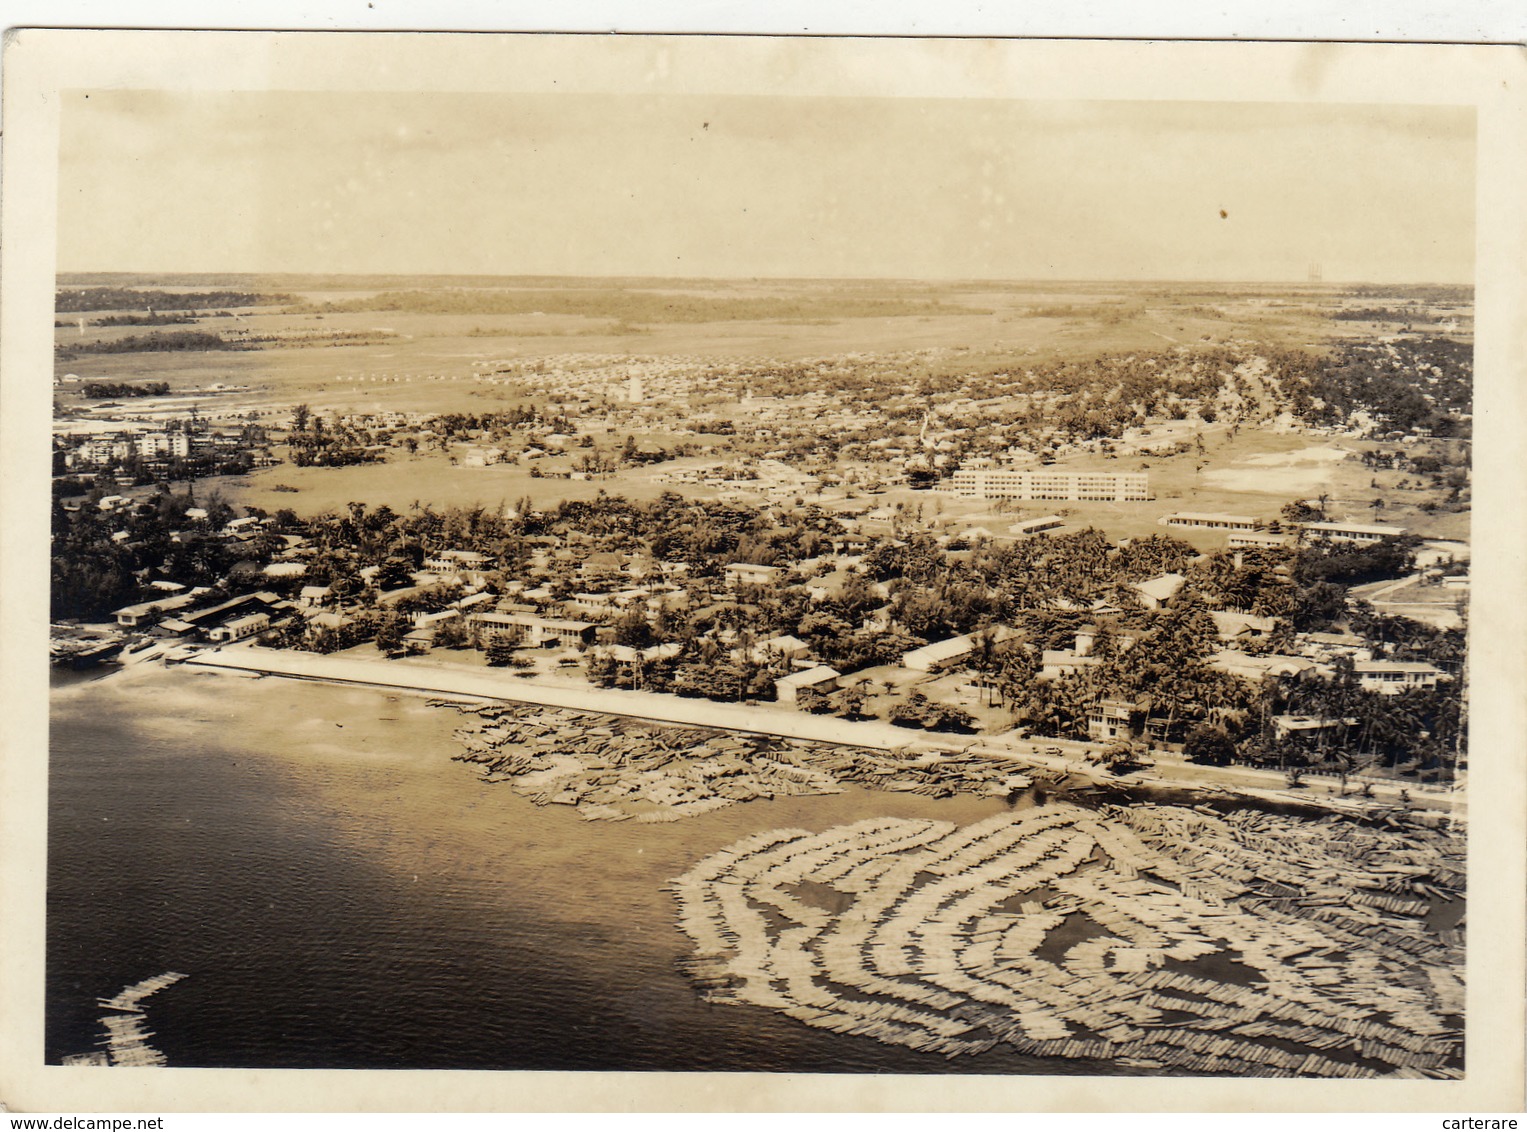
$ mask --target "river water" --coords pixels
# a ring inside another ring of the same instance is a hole
[[[406,694],[144,666],[97,676],[56,678],[51,703],[46,1048],[48,1062],[95,1048],[101,1036],[95,1000],[171,969],[190,976],[146,1000],[155,1044],[175,1067],[686,1070],[1081,1074],[1107,1067],[996,1052],[960,1061],[813,1028],[759,1007],[703,1003],[674,965],[689,949],[665,883],[714,851],[753,832],[785,826],[816,831],[869,816],[931,817],[963,824],[995,813],[1001,801],[969,798],[935,799],[854,789],[840,795],[747,803],[672,824],[584,822],[567,806],[537,807],[450,757],[461,716]]]

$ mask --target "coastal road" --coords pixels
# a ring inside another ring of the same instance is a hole
[[[654,721],[880,749],[955,750],[969,745],[975,737],[949,736],[930,737],[878,721],[850,721],[772,706],[723,703],[654,693],[569,685],[516,676],[508,669],[485,669],[323,655],[232,644],[219,649],[202,651],[184,663],[192,666],[379,687],[465,699],[498,700],[607,714]]]
[[[1344,809],[1365,805],[1354,793],[1338,801],[1326,789],[1332,781],[1308,777],[1306,787],[1290,791],[1282,772],[1243,767],[1208,767],[1160,757],[1153,769],[1116,779],[1085,760],[1093,746],[1079,741],[1019,738],[1011,734],[978,736],[934,735],[909,731],[878,720],[852,721],[769,705],[732,704],[647,692],[597,688],[517,676],[508,670],[327,655],[241,645],[199,651],[183,663],[191,667],[385,688],[457,699],[502,701],[599,713],[644,720],[923,755],[964,751],[1014,760],[1016,770],[1033,766],[1102,781],[1213,789],[1319,804],[1327,802]],[[1406,789],[1414,806],[1450,811],[1460,819],[1467,815],[1464,791],[1441,791],[1385,782],[1373,784],[1373,803],[1394,806]]]

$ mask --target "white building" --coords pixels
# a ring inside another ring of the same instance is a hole
[[[1391,525],[1344,522],[1313,522],[1301,524],[1302,528],[1312,540],[1324,539],[1365,543],[1374,543],[1386,538],[1404,535],[1407,528]]]
[[[1161,517],[1158,521],[1158,525],[1181,529],[1204,529],[1248,532],[1257,530],[1260,524],[1254,517],[1220,513],[1176,512]]]
[[[1406,690],[1422,688],[1435,688],[1442,671],[1429,663],[1373,660],[1355,662],[1354,671],[1362,689],[1388,695],[1397,694]]]
[[[241,617],[235,618],[221,625],[216,626],[208,631],[208,638],[215,642],[224,643],[241,639],[257,634],[270,627],[270,619],[267,613],[253,613]]]
[[[1045,469],[1020,470],[1004,469],[962,469],[952,474],[951,483],[956,494],[966,498],[1019,500],[1142,502],[1150,499],[1147,473],[1050,471]]]
[[[1016,536],[1023,537],[1046,532],[1057,529],[1063,526],[1065,521],[1058,516],[1050,515],[1017,522],[1009,528],[1011,533]]]
[[[725,566],[724,571],[725,580],[730,586],[751,585],[764,586],[774,584],[784,572],[780,567],[742,563],[732,563]]]

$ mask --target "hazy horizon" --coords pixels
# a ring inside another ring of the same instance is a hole
[[[683,286],[750,283],[765,284],[838,284],[934,286],[951,289],[989,285],[1059,288],[1114,286],[1131,288],[1170,287],[1220,287],[1224,288],[1269,287],[1300,289],[1370,287],[1475,289],[1473,280],[1462,282],[1439,279],[1391,280],[1353,279],[1315,281],[1289,278],[1201,279],[1175,279],[971,277],[961,278],[910,277],[749,275],[729,276],[674,276],[584,273],[580,274],[513,274],[491,275],[438,272],[388,273],[313,271],[309,272],[187,271],[75,270],[55,272],[55,285],[86,286],[75,279],[148,279],[162,286],[190,285],[167,282],[174,279],[195,280],[198,285],[211,281],[230,280],[270,283],[284,279],[328,281],[367,282],[375,286],[391,286],[390,280],[449,281],[477,280],[450,284],[464,288],[487,287],[519,283],[588,281],[598,283],[669,284]]]
[[[110,90],[69,93],[62,108],[58,232],[59,272],[207,273],[739,279],[1303,282],[1314,262],[1331,283],[1463,283],[1473,280],[1475,124],[1472,108],[1288,103],[1111,102],[621,94],[487,94]]]

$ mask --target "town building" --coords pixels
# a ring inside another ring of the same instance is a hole
[[[766,586],[774,584],[784,572],[780,567],[742,563],[733,563],[725,565],[724,574],[727,584],[735,588],[744,585]]]
[[[951,484],[955,493],[961,497],[992,500],[1001,499],[1021,500],[1141,502],[1150,499],[1147,473],[1103,472],[1070,472],[1045,470],[979,469],[962,468],[953,473]]]
[[[758,643],[757,652],[764,654],[772,653],[792,662],[810,652],[810,645],[792,635],[778,635]]]
[[[1315,540],[1321,539],[1365,543],[1375,543],[1384,539],[1403,535],[1407,531],[1404,527],[1382,524],[1369,524],[1343,521],[1333,522],[1311,522],[1300,524],[1308,537]]]
[[[479,552],[463,550],[446,550],[423,561],[423,568],[438,573],[451,573],[482,569],[486,562],[486,556]]]
[[[1291,534],[1268,531],[1255,531],[1237,530],[1229,533],[1227,540],[1229,546],[1235,548],[1278,548],[1292,546],[1295,540]]]
[[[264,631],[270,627],[270,616],[262,611],[243,615],[212,627],[207,632],[208,640],[219,643],[226,643],[246,638]]]
[[[1181,529],[1197,529],[1248,532],[1259,530],[1261,522],[1253,517],[1220,513],[1176,512],[1161,517],[1158,521],[1158,525]]]
[[[809,689],[825,693],[837,689],[840,674],[829,666],[817,666],[812,668],[791,673],[775,681],[776,697],[781,704],[796,705],[798,695],[802,690]]]
[[[301,588],[298,595],[298,601],[301,606],[309,609],[330,604],[333,589],[329,586],[308,585]]]
[[[1430,663],[1377,660],[1365,660],[1354,663],[1354,672],[1362,689],[1388,695],[1397,694],[1405,690],[1435,688],[1442,671]]]
[[[1146,709],[1144,703],[1119,699],[1106,698],[1096,701],[1089,710],[1087,723],[1088,737],[1096,741],[1133,739],[1141,733]]]
[[[1288,678],[1298,676],[1317,667],[1314,661],[1307,658],[1273,654],[1255,655],[1231,649],[1225,649],[1212,654],[1206,662],[1210,669],[1242,678],[1257,684],[1263,683],[1270,678]]]
[[[570,646],[592,644],[596,638],[597,626],[589,622],[541,617],[536,614],[518,612],[512,613],[489,612],[470,615],[469,623],[479,635],[506,635],[513,641],[531,646],[565,645]]]
[[[1354,718],[1330,719],[1299,715],[1275,715],[1270,719],[1274,740],[1281,742],[1295,738],[1316,739],[1324,737],[1340,738],[1351,728],[1357,726],[1359,721]]]
[[[1216,611],[1209,612],[1221,641],[1245,642],[1265,640],[1276,630],[1276,619],[1229,611]]]
[[[1143,607],[1148,610],[1159,610],[1173,599],[1186,582],[1185,576],[1177,573],[1168,573],[1134,584],[1130,587],[1139,597]]]
[[[118,626],[126,628],[143,628],[154,625],[166,614],[183,608],[194,603],[197,596],[187,593],[170,595],[153,601],[135,604],[116,610],[114,616]]]
[[[1009,529],[1012,535],[1020,537],[1026,537],[1058,529],[1064,525],[1065,520],[1056,515],[1049,515],[1019,522],[1012,525]]]
[[[902,666],[912,671],[927,672],[940,672],[963,665],[976,650],[979,632],[937,641],[905,653],[902,659]],[[1004,646],[1021,636],[1016,630],[1003,626],[995,626],[990,630],[995,645]]]

